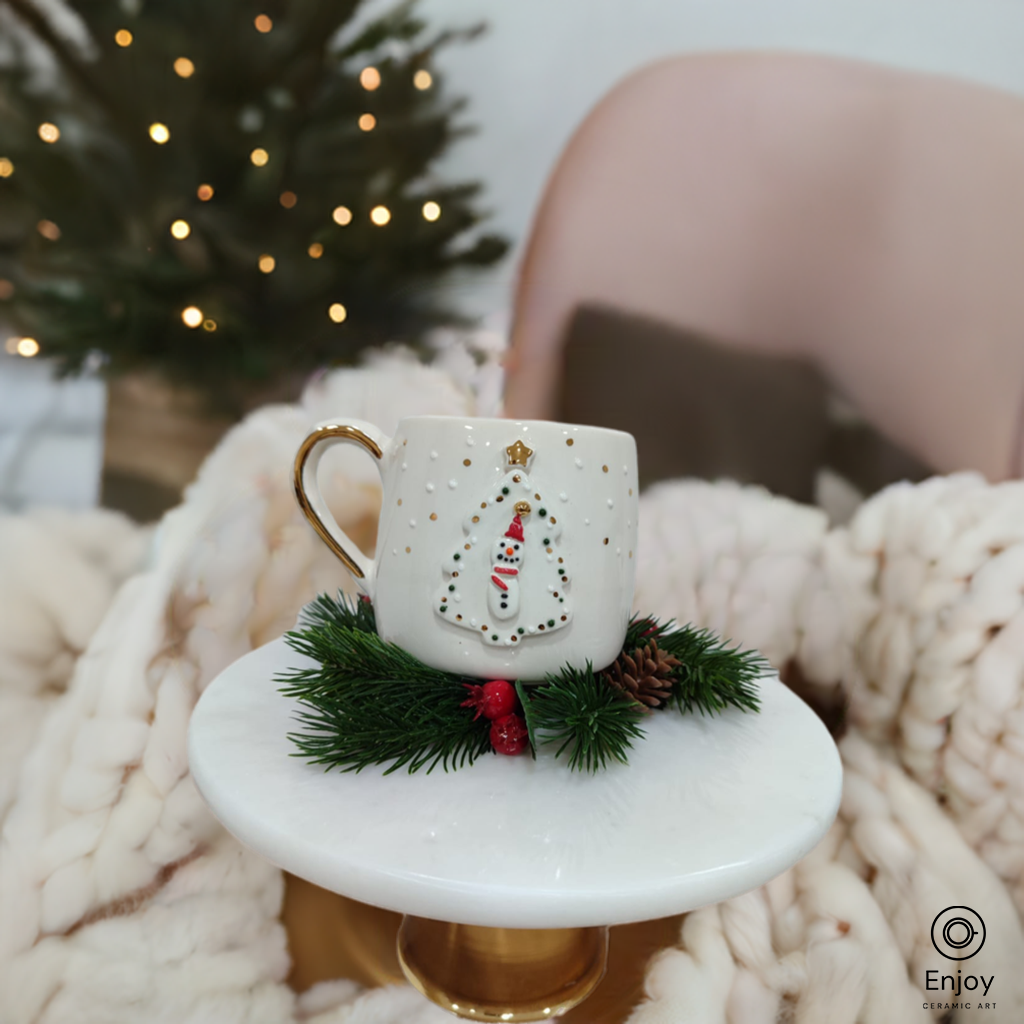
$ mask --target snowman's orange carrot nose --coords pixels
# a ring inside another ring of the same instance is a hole
[[[506,554],[510,556],[514,555],[514,549],[511,547],[507,547],[506,550]]]

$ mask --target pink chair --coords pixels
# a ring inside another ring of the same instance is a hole
[[[685,328],[735,350],[806,358],[885,435],[940,472],[972,468],[995,480],[1020,475],[1024,381],[1024,100],[973,84],[831,58],[746,54],[681,57],[644,69],[617,86],[588,117],[564,151],[536,216],[518,288],[507,402],[509,415],[543,417],[556,414],[563,336],[575,310],[600,303]],[[622,349],[622,373],[629,372],[629,347]]]

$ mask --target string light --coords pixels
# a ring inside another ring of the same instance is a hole
[[[416,72],[413,78],[413,83],[415,88],[422,91],[429,89],[433,83],[433,79],[430,73],[424,69],[421,69]]]
[[[258,167],[263,167],[269,162],[269,154],[265,149],[257,147],[250,154],[250,159],[253,164]]]
[[[370,113],[364,113],[359,117],[358,124],[360,129],[365,132],[368,132],[374,129],[377,123],[374,115]]]
[[[279,198],[280,204],[286,209],[291,209],[297,204],[297,195],[293,192],[289,190],[282,193]]]
[[[202,201],[206,202],[213,198],[214,194],[214,190],[212,186],[204,183],[197,188],[197,197]]]
[[[57,224],[49,220],[44,219],[39,221],[36,226],[39,233],[45,238],[51,241],[57,241],[61,236],[61,231]]]
[[[384,205],[378,205],[373,208],[370,213],[371,221],[378,226],[383,226],[389,223],[391,216],[390,212]]]
[[[0,178],[9,178],[14,172],[14,163],[8,158],[4,157],[0,159]]]
[[[55,143],[60,137],[60,130],[54,123],[44,122],[38,127],[38,134],[41,140],[47,143]]]
[[[151,139],[156,143],[162,145],[169,141],[170,135],[169,129],[163,123],[155,122],[149,126],[148,132]]]
[[[210,318],[204,320],[202,326],[204,331],[208,332],[212,332],[217,329],[217,325],[216,321]]]
[[[368,91],[374,91],[381,85],[381,76],[378,70],[374,67],[368,66],[361,71],[359,79],[361,86]]]
[[[259,257],[258,264],[259,270],[265,274],[269,274],[273,272],[276,266],[276,261],[274,257],[268,254],[264,254]]]
[[[174,61],[173,68],[176,74],[180,77],[184,79],[191,77],[195,70],[195,64],[188,58],[183,56],[178,58]]]
[[[117,45],[123,48],[130,46],[133,40],[133,36],[131,32],[126,29],[120,29],[115,34],[114,38]]]
[[[344,305],[340,303],[333,303],[329,308],[328,313],[331,320],[335,323],[342,323],[347,317],[347,311]]]
[[[24,337],[17,341],[16,350],[18,354],[24,357],[29,358],[36,356],[40,350],[40,346],[36,339],[29,337]]]
[[[353,216],[351,210],[345,206],[340,205],[332,211],[332,218],[339,226],[345,226],[352,222]]]
[[[174,221],[170,227],[170,232],[175,239],[182,240],[188,238],[191,232],[191,228],[188,222],[181,219]]]
[[[265,14],[259,14],[254,20],[254,25],[257,31],[263,34],[269,33],[273,27],[273,23],[271,18]]]
[[[181,318],[184,324],[188,327],[193,329],[198,327],[204,322],[204,316],[201,310],[195,306],[189,306],[182,311]]]
[[[438,220],[441,214],[441,206],[435,201],[427,201],[422,208],[422,215],[425,220],[432,222]]]
[[[314,259],[318,259],[322,256],[324,249],[323,245],[319,243],[313,243],[306,249],[309,256]]]

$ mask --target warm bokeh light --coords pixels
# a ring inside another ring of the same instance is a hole
[[[351,210],[343,205],[340,205],[332,211],[332,218],[339,226],[345,226],[352,222],[353,216]]]
[[[40,350],[39,344],[34,338],[28,337],[24,337],[17,341],[16,350],[19,355],[29,358],[36,356]]]
[[[264,254],[259,257],[258,264],[259,270],[265,274],[269,274],[274,271],[276,265],[276,261],[274,257],[268,254]]]
[[[265,34],[270,32],[274,26],[271,18],[265,14],[259,14],[254,20],[254,25],[258,32]]]
[[[17,346],[20,339],[12,336],[6,339],[5,344],[5,350],[8,354],[13,355],[17,354]]]
[[[416,72],[413,78],[414,87],[420,90],[425,90],[430,88],[433,83],[432,75],[424,69],[421,69]]]
[[[132,33],[126,29],[120,29],[115,34],[114,38],[118,46],[122,47],[126,47],[130,46],[133,40]]]
[[[279,198],[280,204],[286,209],[291,209],[297,204],[297,195],[291,191],[283,191]]]
[[[435,201],[427,201],[422,208],[422,214],[425,220],[432,222],[438,220],[441,214],[441,206]]]
[[[263,167],[269,162],[269,154],[265,149],[257,147],[250,154],[250,159],[253,164],[258,167]]]
[[[389,223],[391,218],[391,214],[387,207],[379,205],[373,208],[370,213],[371,221],[378,226],[383,226]]]
[[[205,202],[210,200],[214,195],[214,190],[212,186],[204,183],[197,188],[197,196],[200,200]]]
[[[208,332],[212,332],[217,329],[217,325],[216,321],[211,318],[207,318],[209,319],[204,320],[202,326],[204,331]]]
[[[334,303],[329,308],[328,313],[331,320],[336,323],[342,323],[347,317],[347,311],[344,305],[340,303]]]
[[[55,143],[60,137],[60,130],[54,123],[44,122],[38,127],[38,134],[41,140],[47,143]]]
[[[39,221],[36,226],[39,233],[45,238],[51,241],[57,241],[61,236],[61,231],[57,224],[49,220],[45,219]]]
[[[324,248],[322,244],[318,243],[313,243],[306,249],[309,256],[314,259],[319,259],[323,254]]]
[[[192,76],[195,70],[195,65],[188,57],[179,57],[174,62],[173,67],[176,74],[180,77],[186,79]]]
[[[150,138],[156,143],[162,145],[169,141],[170,135],[169,129],[163,123],[155,122],[150,125],[148,129]]]
[[[191,228],[187,221],[179,219],[174,221],[170,227],[170,232],[175,239],[180,240],[186,239],[191,234]]]
[[[360,116],[358,122],[359,128],[363,131],[367,132],[373,130],[375,127],[377,122],[375,116],[370,113],[365,113]]]
[[[201,310],[195,306],[189,306],[182,311],[181,318],[184,324],[190,328],[198,328],[203,322],[204,316]]]
[[[374,91],[381,85],[381,76],[378,70],[374,67],[368,66],[361,71],[359,80],[362,87],[368,91]]]
[[[14,172],[14,163],[8,158],[4,157],[0,159],[0,178],[9,178]]]
[[[14,283],[7,279],[0,278],[0,301],[6,301],[13,297],[15,290]]]

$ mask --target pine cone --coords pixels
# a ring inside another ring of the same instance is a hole
[[[678,659],[659,649],[653,637],[645,646],[637,648],[631,655],[624,651],[615,662],[600,674],[609,685],[627,694],[648,708],[658,708],[668,700],[672,689],[672,671],[681,664]]]

